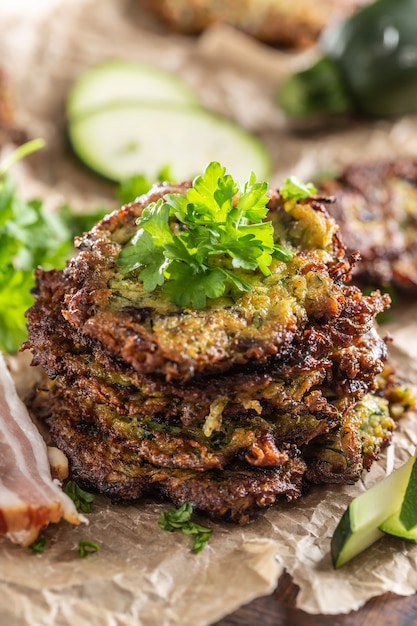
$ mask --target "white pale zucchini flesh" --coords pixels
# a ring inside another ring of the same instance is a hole
[[[414,461],[414,457],[408,460],[404,465],[354,499],[348,506],[335,530],[331,540],[331,554],[334,567],[339,568],[358,554],[370,546],[384,534],[380,527],[386,519],[400,510],[404,496],[409,480]]]
[[[117,103],[141,101],[157,101],[178,104],[197,104],[197,98],[193,90],[174,74],[157,67],[138,62],[121,59],[111,59],[87,69],[75,80],[68,94],[66,106],[67,117],[71,118],[104,106]]]
[[[205,169],[210,161],[219,161],[233,177],[242,183],[247,180],[253,170],[258,179],[266,180],[270,174],[271,165],[269,154],[262,142],[233,122],[196,106],[175,106],[158,103],[138,103],[103,107],[88,114],[77,116],[71,120],[68,129],[69,137],[75,153],[87,166],[110,180],[119,181],[139,173],[155,180],[162,169],[168,165],[172,179],[179,181],[191,179]]]

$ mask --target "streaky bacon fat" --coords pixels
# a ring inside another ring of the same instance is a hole
[[[3,356],[0,352],[0,534],[8,537],[12,542],[27,546],[35,540],[44,526],[52,522],[59,522],[62,518],[73,524],[87,522],[86,518],[78,513],[72,500],[64,493],[58,480],[52,479],[46,443],[30,417],[26,407],[18,395],[12,377]]]

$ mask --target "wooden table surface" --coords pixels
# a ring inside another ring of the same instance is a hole
[[[212,626],[370,626],[417,626],[417,594],[410,596],[400,596],[390,593],[372,599],[362,608],[358,611],[340,615],[312,615],[295,608],[295,600],[298,589],[286,573],[280,580],[276,590],[272,595],[256,599]]]

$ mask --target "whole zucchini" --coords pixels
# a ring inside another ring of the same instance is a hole
[[[351,113],[371,117],[393,117],[417,111],[417,0],[378,0],[366,6],[347,19],[333,24],[324,30],[319,42],[320,58],[311,66],[288,77],[281,85],[277,94],[278,103],[289,117],[301,119],[326,115]]]

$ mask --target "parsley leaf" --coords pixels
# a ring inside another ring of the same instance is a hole
[[[100,550],[100,546],[98,543],[88,540],[80,540],[79,543],[79,554],[81,558],[84,558],[91,554]]]
[[[16,352],[27,337],[25,312],[33,303],[31,292],[35,285],[33,270],[39,265],[46,269],[63,267],[67,259],[73,251],[73,237],[90,228],[108,210],[101,208],[92,213],[77,214],[67,206],[63,206],[55,213],[48,211],[39,199],[26,200],[19,196],[15,184],[7,174],[8,170],[18,159],[43,146],[42,140],[34,140],[21,146],[0,164],[0,350],[9,353]]]
[[[91,512],[92,504],[94,500],[94,495],[81,489],[74,481],[70,480],[66,483],[64,491],[71,498],[78,510],[80,510],[85,513]]]
[[[190,273],[187,267],[180,262],[174,261],[170,267],[171,273],[170,281],[165,285],[164,290],[174,302],[180,306],[184,306],[190,305],[196,309],[201,309],[205,307],[207,297],[213,298],[217,298],[223,295],[224,291],[224,285],[227,274],[219,269],[204,269]]]
[[[184,535],[195,535],[192,550],[195,553],[200,552],[205,546],[211,535],[212,530],[191,521],[193,510],[192,506],[189,502],[185,502],[180,508],[171,508],[169,511],[161,513],[159,520],[159,527],[163,530],[170,532],[174,532],[179,529]]]
[[[46,537],[41,535],[30,545],[31,551],[37,554],[41,554],[45,551],[46,547]]]
[[[300,200],[305,199],[318,192],[316,188],[311,182],[306,184],[302,182],[295,176],[290,176],[285,179],[284,184],[280,188],[280,193],[283,198],[286,199]]]
[[[121,181],[117,188],[116,193],[118,197],[122,204],[126,204],[134,201],[138,197],[144,194],[148,191],[150,187],[149,180],[143,175],[137,175]]]
[[[33,271],[36,266],[42,264],[47,269],[63,262],[68,256],[72,248],[66,227],[62,231],[55,220],[44,211],[42,205],[36,201],[26,202],[17,195],[15,184],[7,177],[0,181],[0,349],[9,353],[17,351],[20,345],[26,338],[26,324],[24,314],[34,301],[29,291],[35,286]]]
[[[218,162],[211,162],[201,176],[197,177],[186,195],[169,194],[147,206],[137,221],[139,229],[129,244],[120,251],[118,263],[124,275],[135,271],[139,280],[143,281],[145,291],[152,291],[158,287],[177,305],[183,307],[190,305],[197,309],[203,309],[207,304],[207,300],[251,289],[250,281],[246,279],[245,273],[258,271],[268,277],[273,257],[287,262],[292,256],[292,252],[275,243],[273,223],[266,220],[268,209],[267,182],[258,183],[253,173],[248,182],[241,188]]]
[[[105,207],[99,206],[92,210],[79,212],[80,211],[75,212],[67,203],[58,208],[57,213],[52,214],[59,224],[61,229],[66,229],[68,233],[69,241],[72,241],[75,236],[79,236],[88,231],[109,212],[109,208]]]

